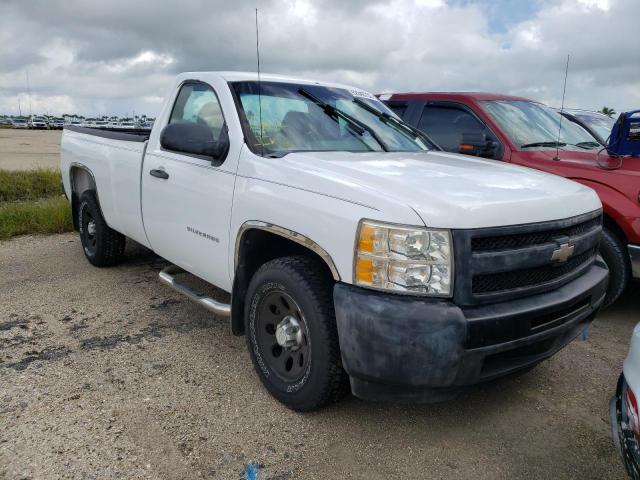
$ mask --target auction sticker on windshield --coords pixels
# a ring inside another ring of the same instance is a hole
[[[350,88],[352,89],[348,89],[349,93],[355,97],[365,98],[373,100],[377,100],[375,99],[377,98],[368,92],[362,90],[356,89]]]

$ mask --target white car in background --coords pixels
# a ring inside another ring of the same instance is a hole
[[[28,120],[25,118],[20,117],[12,119],[11,123],[13,128],[16,128],[25,129],[29,128]]]
[[[48,128],[48,124],[45,118],[41,117],[32,117],[29,121],[29,128],[36,129],[46,129]]]
[[[61,118],[51,118],[49,122],[49,127],[52,129],[62,129],[64,126],[64,120]]]
[[[637,396],[640,395],[640,322],[634,329],[631,339],[629,351],[623,366],[623,372],[619,379],[615,397],[611,400],[610,407],[611,422],[613,438],[615,444],[622,454],[623,461],[629,476],[635,480],[640,478],[640,419]]]

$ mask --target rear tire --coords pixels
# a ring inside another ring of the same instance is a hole
[[[625,246],[618,236],[614,234],[611,230],[604,228],[600,246],[600,254],[603,258],[609,269],[609,282],[606,295],[603,304],[603,308],[606,308],[618,299],[624,291],[630,279],[630,266],[628,262],[628,256],[626,252]]]
[[[110,228],[106,223],[102,215],[96,195],[94,191],[88,190],[82,194],[77,212],[79,229],[82,246],[86,257],[93,266],[102,267],[112,266],[120,262],[124,256],[124,252],[126,241],[126,237],[120,233]]]
[[[246,296],[245,325],[247,344],[256,372],[267,390],[278,400],[295,411],[313,411],[338,400],[347,392],[348,382],[341,360],[332,294],[333,281],[313,259],[300,256],[293,256],[275,259],[262,265],[251,279]]]

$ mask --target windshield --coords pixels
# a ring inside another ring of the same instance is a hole
[[[507,134],[515,144],[522,148],[526,148],[530,146],[541,147],[572,146],[585,149],[601,148],[599,143],[583,128],[567,119],[563,119],[559,140],[558,137],[561,115],[553,109],[542,104],[529,101],[482,101],[483,106]]]
[[[585,124],[599,135],[605,141],[609,138],[611,131],[615,123],[615,120],[605,115],[601,114],[586,112],[571,112],[574,116]]]
[[[276,82],[261,82],[248,81],[230,83],[239,101],[240,116],[244,118],[253,138],[247,139],[255,153],[264,150],[265,155],[277,156],[296,151],[348,151],[355,152],[378,151],[422,151],[430,148],[426,140],[411,132],[411,127],[407,127],[382,103],[369,93],[355,89],[351,90],[314,85],[293,84]],[[380,118],[379,113],[388,114]]]

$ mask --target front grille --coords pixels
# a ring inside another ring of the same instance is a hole
[[[454,299],[458,305],[470,305],[510,300],[540,293],[559,287],[583,274],[595,260],[602,231],[602,215],[600,210],[590,213],[562,220],[510,226],[462,230],[455,230],[453,234],[455,254],[455,282]],[[564,243],[573,247],[573,254],[564,262],[560,263],[553,259],[555,251]]]
[[[601,225],[601,216],[588,221],[567,227],[537,232],[508,235],[481,237],[476,237],[472,239],[472,249],[474,252],[491,251],[522,248],[534,245],[550,242],[559,237],[570,237],[580,235]]]
[[[594,260],[596,251],[592,248],[570,259],[564,263],[547,265],[533,268],[512,271],[487,274],[475,275],[472,281],[472,293],[477,294],[483,294],[491,292],[497,292],[531,286],[539,285],[559,279],[585,266]]]

